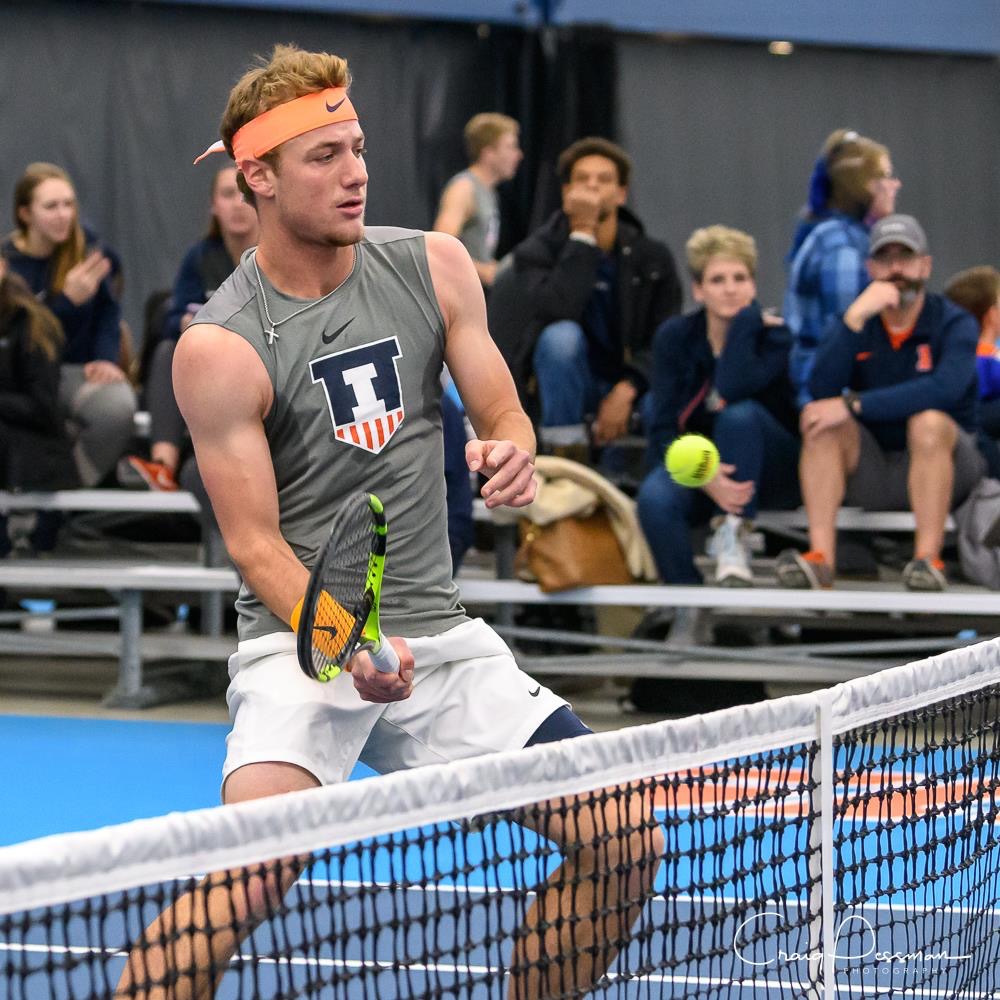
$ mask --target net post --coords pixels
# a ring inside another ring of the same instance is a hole
[[[834,926],[835,877],[833,851],[834,758],[832,711],[832,695],[829,690],[814,693],[817,702],[816,721],[819,753],[812,766],[813,788],[810,798],[810,815],[819,818],[819,823],[812,822],[810,832],[810,857],[809,868],[812,884],[809,902],[809,951],[810,997],[814,1000],[836,1000],[835,967],[836,945],[836,930]]]

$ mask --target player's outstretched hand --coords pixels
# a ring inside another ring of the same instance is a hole
[[[354,685],[362,700],[374,703],[388,703],[404,700],[412,693],[414,657],[405,639],[397,637],[385,640],[391,643],[398,655],[400,662],[399,673],[390,674],[379,671],[372,662],[368,651],[362,651],[353,656],[347,665],[347,669],[353,677]]]
[[[473,439],[467,442],[465,454],[469,469],[489,477],[481,492],[487,507],[491,509],[503,505],[517,508],[527,506],[535,499],[536,483],[533,477],[534,461],[531,454],[510,441]]]

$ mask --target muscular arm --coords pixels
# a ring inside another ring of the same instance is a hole
[[[457,240],[441,234],[427,233],[426,238],[429,267],[435,291],[445,322],[446,335],[445,360],[456,383],[478,439],[468,444],[466,454],[471,468],[493,475],[481,491],[489,506],[507,505],[524,506],[534,498],[534,484],[531,479],[535,449],[535,438],[531,423],[521,407],[511,375],[488,331],[484,297],[469,255]]]
[[[443,192],[437,216],[432,227],[434,231],[458,238],[475,212],[475,203],[472,183],[464,176],[452,181]],[[491,286],[495,278],[497,265],[495,261],[474,261],[473,265],[482,285],[487,287]]]
[[[306,590],[309,574],[281,534],[276,482],[263,424],[273,400],[272,387],[261,360],[246,341],[221,327],[201,323],[189,328],[179,341],[174,355],[173,378],[176,398],[191,434],[200,472],[229,553],[246,584],[261,601],[285,622]],[[374,667],[367,652],[356,653],[347,666],[362,700],[379,703],[407,699],[412,689],[413,657],[404,639],[391,640],[402,663],[398,674],[383,674]]]
[[[437,216],[432,227],[434,231],[458,237],[474,212],[475,205],[472,184],[467,178],[459,177],[448,184],[443,191]]]
[[[179,340],[173,363],[173,380],[177,400],[192,437],[200,471],[228,550],[248,587],[277,615],[288,622],[293,607],[305,591],[309,574],[280,534],[277,492],[263,420],[272,402],[272,389],[261,360],[246,341],[221,327],[203,324],[192,327]]]

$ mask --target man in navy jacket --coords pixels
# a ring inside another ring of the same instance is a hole
[[[582,444],[586,439],[585,421],[591,417],[590,435],[597,446],[610,444],[625,434],[649,386],[652,338],[660,323],[681,310],[682,294],[672,254],[665,244],[646,235],[640,220],[625,207],[632,163],[623,149],[600,137],[587,137],[572,144],[559,157],[558,171],[562,187],[562,208],[513,250],[510,262],[499,269],[489,302],[489,325],[526,404],[533,409],[532,376],[537,393],[542,443],[553,446]]]
[[[836,515],[842,503],[870,510],[913,510],[916,522],[914,557],[903,570],[904,585],[913,590],[942,590],[947,586],[940,557],[948,511],[967,497],[985,471],[985,461],[977,447],[977,389],[975,361],[978,332],[974,318],[942,297],[924,290],[932,269],[926,237],[916,218],[895,214],[879,220],[871,231],[867,266],[872,281],[834,324],[820,349],[809,384],[814,401],[804,407],[799,421],[803,439],[799,476],[809,521],[810,551],[804,554],[790,550],[779,555],[777,570],[782,585],[796,587],[832,586],[835,561]]]

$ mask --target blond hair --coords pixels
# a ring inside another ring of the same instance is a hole
[[[15,225],[22,238],[27,236],[28,225],[21,218],[20,212],[21,208],[30,208],[36,190],[44,181],[52,179],[62,180],[72,188],[73,184],[67,172],[56,165],[45,162],[36,162],[28,165],[14,187],[13,216]],[[77,212],[67,239],[55,247],[51,259],[48,278],[48,290],[55,294],[62,292],[68,272],[85,258],[86,246],[85,237]]]
[[[746,266],[751,275],[755,277],[757,261],[757,249],[755,239],[745,232],[722,225],[714,225],[694,230],[686,244],[686,254],[689,270],[693,279],[700,284],[709,259],[718,256],[727,257],[738,261]]]
[[[883,176],[882,160],[889,157],[889,151],[884,145],[852,132],[846,132],[845,136],[835,143],[836,132],[826,142],[831,147],[827,155],[827,171],[830,182],[829,207],[856,218],[863,218],[871,206],[873,195],[869,188],[870,182]]]
[[[300,97],[332,87],[349,87],[351,82],[347,61],[340,56],[323,52],[306,52],[293,45],[275,45],[269,60],[258,57],[258,65],[246,72],[231,91],[220,127],[220,133],[228,153],[233,156],[232,140],[237,131],[247,123],[266,111]],[[241,173],[237,177],[238,186],[250,204],[255,204],[253,194]],[[273,150],[259,157],[277,170],[279,150]]]
[[[513,133],[516,137],[520,131],[519,123],[514,119],[501,113],[485,112],[476,115],[467,122],[463,131],[465,146],[470,163],[476,163],[485,149],[495,144],[505,133]]]

